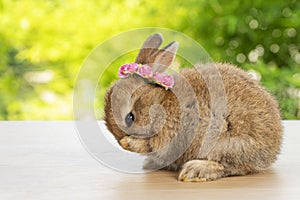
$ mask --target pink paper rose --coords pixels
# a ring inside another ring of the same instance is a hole
[[[137,63],[129,63],[131,64],[126,64],[122,65],[119,69],[118,74],[120,78],[125,78],[129,76],[131,74],[137,71],[138,65]]]
[[[160,73],[156,72],[154,75],[152,69],[149,65],[143,65],[135,63],[129,63],[131,64],[126,64],[122,65],[119,69],[118,74],[120,78],[126,78],[130,75],[132,74],[136,74],[144,78],[147,83],[157,84],[165,88],[166,89],[172,88],[174,85],[174,81],[173,76],[169,75],[165,73]]]
[[[162,74],[160,73],[155,73],[153,77],[157,83],[165,87],[166,89],[171,88],[173,87],[174,83],[174,81],[173,76],[163,73]]]
[[[152,68],[150,66],[146,65],[143,65],[139,66],[137,70],[137,74],[138,74],[143,77],[146,78],[152,77],[153,75]]]

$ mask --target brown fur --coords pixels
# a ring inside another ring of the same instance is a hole
[[[183,69],[175,78],[175,84],[171,91],[156,85],[145,83],[143,79],[137,76],[133,76],[117,81],[107,92],[105,100],[105,120],[108,128],[123,148],[127,150],[149,155],[144,164],[144,168],[157,168],[164,167],[171,170],[181,170],[178,179],[184,181],[205,181],[233,175],[243,175],[267,169],[275,161],[280,149],[282,138],[282,128],[280,115],[277,103],[273,97],[245,72],[238,68],[231,65],[218,63],[216,67],[222,79],[226,97],[227,107],[221,121],[222,129],[219,136],[212,149],[204,156],[199,152],[207,147],[202,146],[205,134],[210,134],[209,124],[216,111],[212,111],[211,96],[207,86],[207,79],[214,84],[212,75],[213,65],[200,65],[196,67]],[[173,43],[164,49],[166,57],[157,59],[154,54],[161,51],[148,48],[158,48],[162,40],[161,35],[156,34],[147,39],[143,46],[149,49],[142,48],[137,60],[141,63],[155,62],[159,64],[170,65],[177,49],[177,43]],[[125,117],[128,112],[134,113],[136,119],[131,127],[127,127],[124,121]],[[189,87],[192,87],[196,101],[193,100]],[[179,99],[175,94],[181,94],[183,99]],[[151,57],[151,61],[144,60]],[[154,71],[161,71],[160,68]],[[201,69],[199,73],[196,69]]]

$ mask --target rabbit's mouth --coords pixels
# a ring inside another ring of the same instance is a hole
[[[143,133],[145,134],[139,133],[131,133],[125,134],[128,136],[136,137],[137,138],[148,138],[152,137],[156,135],[156,133],[152,131],[148,132],[150,133]]]

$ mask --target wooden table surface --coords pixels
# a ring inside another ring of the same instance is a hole
[[[0,200],[15,199],[61,199],[84,200],[95,199],[99,200],[114,199],[173,199],[247,199],[300,199],[300,134],[300,121],[284,121],[285,132],[281,155],[272,168],[262,173],[240,177],[230,177],[210,182],[196,183],[186,183],[177,181],[175,172],[159,171],[143,174],[133,174],[117,172],[102,165],[89,155],[82,146],[76,132],[75,122],[0,122]]]

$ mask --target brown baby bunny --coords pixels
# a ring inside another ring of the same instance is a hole
[[[244,175],[268,169],[275,160],[279,152],[282,139],[282,128],[280,114],[276,100],[255,80],[244,71],[232,65],[218,63],[216,64],[200,64],[190,68],[185,68],[178,73],[174,73],[174,86],[167,89],[149,78],[134,73],[120,79],[108,90],[105,99],[105,119],[107,127],[122,147],[127,150],[148,156],[143,165],[145,169],[158,169],[163,168],[180,172],[177,180],[186,181],[206,181],[234,175]],[[140,66],[149,65],[154,73],[164,73],[174,60],[178,47],[178,42],[173,42],[162,49],[158,49],[163,40],[162,34],[153,34],[145,41],[135,61]]]

